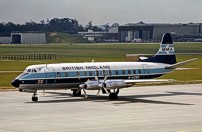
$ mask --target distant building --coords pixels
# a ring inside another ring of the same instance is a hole
[[[169,32],[174,35],[181,36],[197,36],[201,35],[202,28],[202,24],[197,24],[192,23],[186,24],[146,24],[142,22],[135,24],[128,24],[121,26],[120,25],[118,29],[119,35],[119,41],[122,42],[131,42],[137,40],[141,40],[142,42],[153,41],[160,41],[160,40],[162,36],[165,32]]]
[[[46,42],[46,37],[45,33],[11,33],[11,43],[14,44],[45,44]]]
[[[84,37],[82,38],[86,38],[90,41],[103,42],[118,42],[119,39],[118,34],[118,27],[114,28],[109,29],[109,31],[95,31],[95,32],[92,30],[88,30],[88,32],[78,32],[78,35]]]
[[[0,44],[9,44],[11,42],[11,38],[9,37],[0,37]]]

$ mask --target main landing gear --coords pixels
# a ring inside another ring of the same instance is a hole
[[[73,91],[73,96],[76,97],[80,97],[81,95],[81,89],[80,91],[74,90]]]
[[[109,100],[117,100],[118,99],[119,89],[115,90],[117,89],[114,89],[114,92],[112,92],[109,90],[107,90],[109,95]],[[80,97],[81,95],[81,89],[80,91],[76,90],[73,90],[73,96],[76,97]],[[106,94],[105,92],[104,94]]]
[[[39,101],[38,100],[37,94],[35,92],[32,97],[32,101],[35,102]]]
[[[110,92],[109,96],[109,100],[117,100],[118,98],[119,90],[118,88],[116,92],[115,88],[113,93]]]

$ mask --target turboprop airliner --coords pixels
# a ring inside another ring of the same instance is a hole
[[[169,81],[170,80],[166,80],[154,79],[171,72],[176,68],[194,60],[196,58],[177,63],[175,53],[173,42],[170,33],[165,33],[162,38],[159,50],[153,57],[147,58],[143,58],[138,62],[102,62],[80,63],[70,63],[48,64],[32,65],[27,67],[22,74],[21,74],[14,79],[11,84],[15,87],[19,89],[20,92],[26,92],[33,93],[32,101],[36,102],[38,101],[37,92],[39,90],[48,90],[69,89],[73,91],[73,96],[81,96],[81,91],[83,91],[85,99],[87,96],[87,90],[98,90],[97,94],[98,96],[102,90],[102,94],[108,94],[110,99],[117,99],[120,89],[127,88],[132,86],[137,83]]]

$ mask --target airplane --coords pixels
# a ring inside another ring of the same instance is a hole
[[[164,75],[171,72],[177,68],[188,63],[193,61],[197,59],[197,58],[192,59],[177,63],[175,53],[173,41],[170,33],[165,33],[162,37],[162,39],[159,50],[153,57],[147,58],[146,57],[140,58],[140,62],[102,62],[80,63],[69,63],[47,64],[33,65],[29,66],[25,69],[23,73],[16,77],[10,84],[19,90],[19,92],[24,92],[33,93],[32,99],[33,103],[38,101],[37,92],[39,90],[50,90],[69,89],[73,91],[73,96],[81,96],[81,92],[83,89],[84,97],[88,98],[86,90],[97,90],[97,97],[102,90],[102,94],[108,94],[110,100],[117,100],[120,89],[127,88],[132,86],[137,83],[154,82],[160,82],[169,81],[171,80],[153,79]]]

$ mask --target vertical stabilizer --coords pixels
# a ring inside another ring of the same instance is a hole
[[[170,33],[165,33],[162,38],[162,39],[159,50],[158,51],[154,56],[148,59],[142,60],[145,62],[154,62],[159,63],[174,64],[177,62],[176,59],[175,53],[174,46],[171,35]]]

